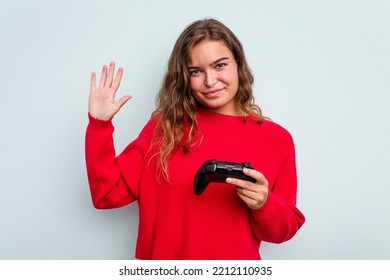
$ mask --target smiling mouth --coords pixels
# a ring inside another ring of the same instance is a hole
[[[216,90],[212,90],[204,93],[205,96],[210,97],[217,97],[223,89],[214,89]]]

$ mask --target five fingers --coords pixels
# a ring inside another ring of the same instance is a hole
[[[118,89],[120,85],[123,73],[123,68],[120,67],[115,76],[115,62],[111,61],[108,65],[103,66],[101,75],[100,80],[98,86],[96,81],[97,77],[96,73],[92,73],[91,77],[90,86],[89,113],[96,118],[103,120],[108,120],[112,118],[119,110],[131,97],[130,95],[124,96],[117,101],[115,101],[115,96]]]

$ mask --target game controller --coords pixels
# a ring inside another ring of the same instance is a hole
[[[243,172],[243,167],[247,168],[254,169],[252,165],[248,162],[239,163],[229,162],[225,162],[214,160],[208,160],[199,168],[195,176],[194,180],[193,189],[195,194],[199,195],[205,190],[209,183],[214,182],[226,183],[226,177],[241,179],[253,182],[256,182],[256,179],[246,175]]]

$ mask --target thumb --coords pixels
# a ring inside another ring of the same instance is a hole
[[[125,95],[127,96],[124,96],[117,101],[118,110],[129,100],[133,97],[129,95]]]

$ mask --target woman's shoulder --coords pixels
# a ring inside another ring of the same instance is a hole
[[[260,126],[263,133],[262,134],[271,139],[274,141],[283,142],[293,142],[293,138],[291,134],[285,127],[278,123],[268,118],[264,118]]]
[[[158,114],[152,114],[151,116],[143,128],[140,133],[140,135],[147,136],[148,138],[152,138],[153,137],[160,126],[161,114],[157,113]]]
[[[264,118],[261,123],[266,129],[278,132],[282,134],[290,134],[290,133],[284,126],[277,122],[269,118]]]

